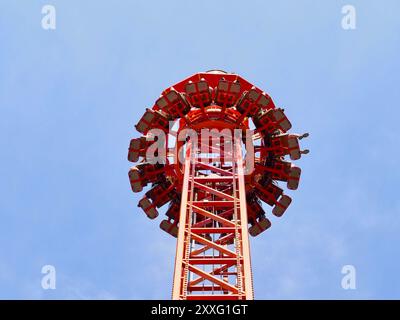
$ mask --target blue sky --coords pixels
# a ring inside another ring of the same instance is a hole
[[[134,127],[146,107],[150,107],[163,89],[194,73],[215,68],[236,72],[263,89],[272,96],[276,104],[283,107],[297,132],[310,132],[311,137],[302,144],[312,152],[298,161],[304,172],[299,190],[290,193],[294,200],[284,217],[272,219],[272,229],[251,241],[255,294],[256,299],[301,299],[322,298],[333,299],[400,298],[400,249],[400,204],[396,189],[400,176],[398,168],[399,144],[400,21],[398,1],[209,1],[96,1],[58,0],[48,1],[0,0],[0,143],[1,147],[0,186],[0,298],[33,299],[170,299],[176,240],[160,230],[157,221],[148,220],[136,205],[141,195],[131,193],[127,173],[130,166],[126,156],[130,138],[139,136]],[[57,12],[57,28],[53,32],[41,29],[41,7],[46,4],[55,5]],[[353,4],[357,11],[357,29],[346,31],[341,28],[341,7],[347,4]],[[55,265],[57,273],[57,289],[44,291],[41,286],[41,267],[47,264]],[[348,264],[354,265],[357,272],[357,290],[344,290],[341,286],[341,267]]]

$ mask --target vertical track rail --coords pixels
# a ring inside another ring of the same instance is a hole
[[[189,143],[186,151],[178,236],[177,243],[172,298],[192,300],[201,299],[213,299],[230,300],[253,299],[253,290],[248,232],[247,226],[246,199],[244,184],[244,173],[241,144],[241,140],[236,138],[233,149],[228,153],[220,153],[219,157],[213,157],[209,154],[203,154]],[[215,156],[215,150],[211,151]]]

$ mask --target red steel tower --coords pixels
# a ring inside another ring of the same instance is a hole
[[[254,299],[249,241],[249,235],[256,236],[272,226],[260,202],[272,205],[272,214],[280,218],[291,202],[291,198],[284,194],[278,183],[286,183],[289,190],[297,189],[301,170],[285,158],[296,160],[309,150],[300,151],[299,140],[307,136],[286,133],[292,127],[282,109],[276,108],[270,96],[238,75],[216,70],[194,75],[164,90],[152,108],[147,110],[135,127],[143,136],[132,140],[129,147],[128,160],[134,162],[141,161],[138,165],[130,169],[129,176],[133,192],[139,192],[150,183],[151,188],[139,202],[139,206],[151,220],[158,216],[157,209],[169,203],[165,218],[159,227],[177,239],[177,243],[172,295],[172,299],[212,299],[227,300]]]

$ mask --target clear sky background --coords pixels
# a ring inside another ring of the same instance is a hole
[[[399,1],[310,1],[156,1],[0,0],[0,298],[35,299],[85,299],[89,298],[170,299],[176,240],[158,228],[159,221],[150,221],[136,205],[141,195],[131,193],[127,173],[131,164],[126,159],[129,140],[140,135],[133,129],[146,107],[150,107],[163,89],[194,73],[216,68],[236,72],[271,95],[277,105],[284,107],[296,133],[310,132],[311,137],[302,144],[312,152],[297,162],[303,170],[300,188],[292,193],[293,203],[282,218],[272,218],[272,229],[251,240],[255,293],[257,299],[295,299],[326,298],[331,299],[400,298],[400,203],[397,189],[400,176],[398,165],[399,152],[400,6]],[[55,5],[57,12],[57,28],[53,32],[41,29],[41,7],[46,4]],[[348,3],[357,9],[357,29],[345,31],[341,26],[341,7]],[[54,265],[57,273],[56,290],[43,290],[41,268],[47,264]],[[341,288],[342,266],[348,264],[356,267],[356,291]]]

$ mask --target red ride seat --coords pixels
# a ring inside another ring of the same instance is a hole
[[[270,173],[271,179],[287,182],[288,189],[292,190],[296,190],[298,187],[301,173],[301,169],[290,162],[279,160],[273,160],[271,161],[267,161],[266,165],[261,167],[263,171]]]
[[[272,137],[271,140],[271,147],[273,150],[275,156],[280,156],[289,155],[292,160],[298,160],[301,156],[300,146],[299,145],[298,138],[296,135],[286,134],[280,134],[282,135],[277,135]]]
[[[139,202],[138,206],[142,208],[145,213],[150,219],[154,219],[158,216],[158,212],[156,209],[147,197],[145,195]]]
[[[170,120],[174,120],[181,117],[185,115],[189,112],[191,108],[189,104],[183,95],[172,88],[169,92],[161,95],[159,99],[155,103],[158,108],[164,112],[169,115]]]
[[[254,237],[258,235],[266,230],[271,227],[271,223],[269,219],[268,220],[265,216],[261,216],[250,228],[249,226],[249,234]]]
[[[176,221],[180,220],[179,219],[180,209],[180,203],[175,201],[173,202],[172,202],[166,213],[166,215],[167,217]]]
[[[228,81],[223,78],[219,80],[217,88],[216,88],[214,100],[216,104],[224,108],[231,107],[236,103],[240,93],[241,87],[239,82],[235,80],[236,81]]]
[[[296,166],[292,165],[289,175],[288,179],[287,184],[288,189],[292,190],[296,190],[298,188],[300,176],[301,176],[301,168]]]
[[[281,217],[291,202],[291,198],[287,195],[283,195],[283,190],[271,182],[269,182],[263,185],[256,183],[256,192],[260,199],[269,205],[273,207],[272,213],[276,216]]]
[[[248,91],[243,93],[236,106],[236,109],[241,113],[249,116],[253,116],[259,112],[260,110],[267,109],[270,101],[270,97],[265,93],[260,91],[254,87]]]
[[[167,114],[162,111],[155,111],[150,109],[146,109],[146,111],[140,120],[135,126],[135,127],[140,133],[145,134],[151,129],[155,128],[159,128],[165,131],[169,129],[169,121],[170,119]]]
[[[128,155],[128,160],[131,162],[137,162],[140,156],[144,157],[145,153],[144,149],[148,146],[147,145],[146,137],[142,136],[142,137],[136,139],[132,139],[130,142],[129,150]]]
[[[282,109],[271,109],[265,110],[260,110],[260,111],[253,116],[253,121],[256,127],[256,132],[261,132],[265,131],[269,133],[273,133],[277,130],[284,132],[288,131],[292,127],[290,122],[285,115]]]
[[[190,82],[186,84],[185,89],[187,95],[192,106],[193,106],[197,108],[203,108],[209,106],[212,102],[212,90],[209,86],[207,81],[203,79],[199,80],[201,81],[195,82]]]
[[[165,166],[162,164],[158,164],[142,163],[134,167],[132,167],[129,172],[129,176],[131,187],[133,192],[138,192],[142,191],[143,187],[147,186],[148,183],[154,183],[158,181],[161,183],[165,173]]]
[[[164,231],[176,238],[177,238],[178,232],[178,228],[177,224],[171,222],[167,220],[163,220],[160,224],[160,228]]]
[[[258,200],[255,198],[253,199],[248,199],[247,202],[247,210],[248,220],[250,221],[254,220],[254,221],[261,216],[262,216],[266,213],[265,212],[262,207]]]
[[[301,153],[298,138],[296,135],[289,135],[288,138],[287,142],[287,146],[289,151],[289,155],[292,160],[296,160],[300,159],[301,155]]]
[[[290,204],[292,200],[289,196],[285,195],[282,195],[275,206],[274,207],[272,211],[273,214],[278,217],[281,217],[286,210],[287,208]]]
[[[153,188],[146,192],[145,196],[139,203],[139,207],[141,207],[149,218],[153,219],[158,215],[158,211],[154,208],[160,208],[168,202],[176,197],[174,190],[174,185],[168,182],[164,182],[162,183],[156,184]]]
[[[173,190],[173,186],[169,183],[162,183],[155,185],[152,189],[146,192],[146,196],[151,199],[153,204],[154,204],[159,208],[166,204],[168,202],[173,199],[174,195]]]
[[[136,167],[132,167],[129,172],[129,177],[132,191],[135,193],[140,192],[143,190],[143,185],[141,181],[140,170]]]

